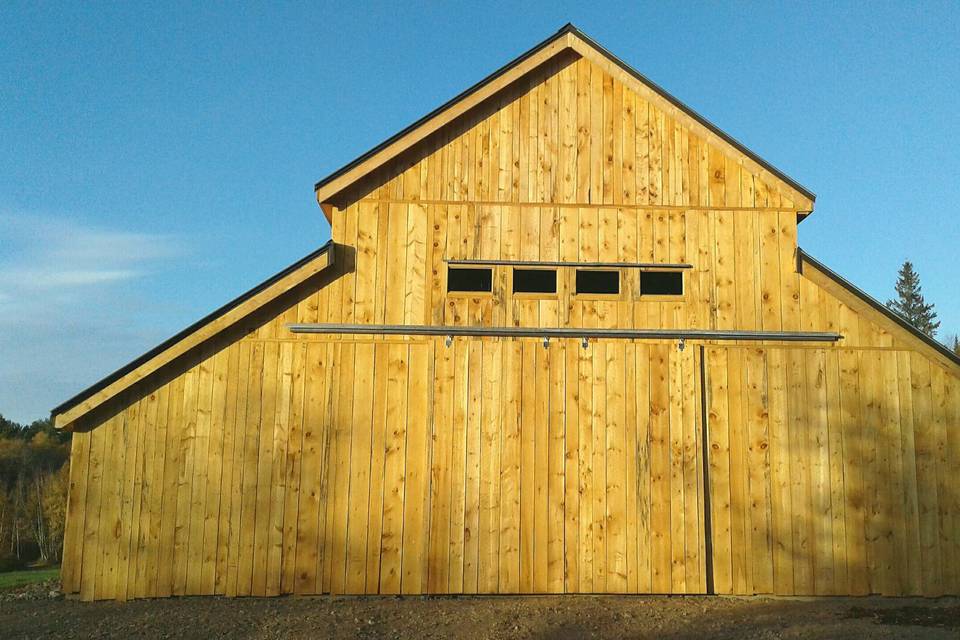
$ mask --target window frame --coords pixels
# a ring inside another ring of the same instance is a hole
[[[495,267],[491,266],[448,265],[443,274],[443,289],[447,297],[460,298],[492,298],[494,294],[494,289],[496,285],[497,272]],[[449,284],[449,275],[451,269],[464,270],[489,270],[491,278],[490,290],[475,291],[451,290]]]
[[[585,300],[603,300],[618,301],[623,299],[624,289],[624,276],[622,268],[597,267],[574,267],[572,275],[571,294],[574,299]],[[582,271],[603,272],[611,272],[617,274],[618,292],[614,294],[608,293],[580,292],[577,287],[577,274]]]
[[[643,301],[661,301],[672,302],[681,301],[686,298],[688,287],[686,272],[690,269],[680,269],[665,267],[663,268],[644,268],[640,270],[637,279],[637,294],[639,299]],[[674,273],[679,273],[681,280],[681,287],[682,293],[678,294],[644,294],[642,290],[642,274],[645,272]]]
[[[510,270],[507,286],[511,296],[516,299],[527,299],[554,300],[559,298],[561,287],[561,272],[560,268],[549,266],[513,266]],[[525,271],[552,271],[555,276],[555,291],[551,293],[545,292],[519,292],[515,291],[514,280],[514,274],[518,269]]]

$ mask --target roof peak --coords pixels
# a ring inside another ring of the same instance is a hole
[[[769,174],[780,182],[799,199],[800,205],[812,208],[816,195],[779,170],[651,80],[620,59],[581,31],[572,22],[567,22],[554,34],[404,129],[316,183],[314,189],[318,202],[322,205],[355,182],[461,115],[468,109],[497,93],[510,82],[536,66],[568,49],[617,68],[617,73],[622,72],[677,110],[708,134],[741,154],[761,172]]]

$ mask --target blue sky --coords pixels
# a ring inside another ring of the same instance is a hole
[[[420,5],[332,3],[186,3],[4,3],[0,8],[0,414],[23,421],[39,418],[60,402],[326,241],[330,232],[312,196],[313,183],[467,87],[571,21],[592,37],[818,195],[816,213],[800,226],[800,246],[882,300],[891,296],[897,268],[906,257],[914,261],[943,322],[940,337],[960,332],[960,302],[956,295],[960,146],[960,9],[956,3],[797,3],[791,6],[753,3],[441,3]]]

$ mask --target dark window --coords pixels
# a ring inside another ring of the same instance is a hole
[[[555,270],[541,269],[526,269],[518,268],[513,270],[513,289],[514,293],[528,293],[555,294],[557,290],[557,274]]]
[[[678,296],[683,295],[683,276],[682,272],[676,271],[642,271],[640,275],[640,291],[641,295],[655,295]]]
[[[455,292],[492,292],[492,268],[470,268],[448,267],[448,279],[447,283],[448,291]]]
[[[576,294],[618,294],[620,290],[620,275],[619,271],[586,270],[577,270],[576,275]]]

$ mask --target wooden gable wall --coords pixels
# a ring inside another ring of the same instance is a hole
[[[729,329],[776,331],[843,331],[850,346],[892,344],[893,338],[882,325],[839,310],[836,301],[797,273],[797,219],[807,205],[796,205],[772,177],[752,172],[741,158],[672,117],[662,100],[639,94],[589,60],[568,52],[550,62],[341,195],[332,215],[333,239],[348,248],[347,274],[333,287],[342,304],[321,322],[392,324]],[[511,296],[508,266],[496,268],[493,296],[446,295],[446,261],[463,259],[692,264],[685,281],[687,293],[681,301],[641,299],[637,269],[624,269],[623,294],[617,301],[578,298],[572,292],[572,269],[560,269],[557,297],[536,300]]]
[[[89,599],[211,594],[356,593],[705,592],[707,515],[713,527],[709,560],[717,593],[937,595],[960,592],[960,501],[951,472],[960,460],[960,385],[955,368],[929,358],[903,330],[862,308],[843,302],[797,268],[797,215],[808,207],[791,200],[778,184],[681,123],[653,97],[633,90],[597,64],[568,52],[339,197],[332,215],[338,272],[295,289],[86,416],[73,444],[63,575],[65,591]],[[494,296],[447,296],[444,285],[445,258],[691,263],[686,296],[680,302],[639,299],[635,271],[628,271],[618,300],[580,300],[564,277],[556,299],[513,299],[506,269],[497,270]],[[840,331],[845,339],[832,346],[691,342],[684,352],[673,341],[553,341],[545,349],[538,340],[392,337],[291,334],[285,325],[295,323],[434,324]]]

